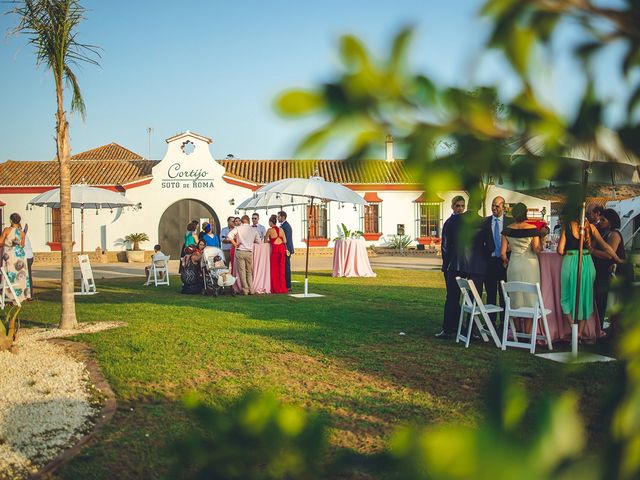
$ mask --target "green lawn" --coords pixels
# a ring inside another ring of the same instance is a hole
[[[331,444],[369,452],[380,450],[394,426],[407,423],[461,422],[472,425],[482,416],[482,386],[491,370],[503,361],[534,397],[573,387],[580,395],[592,448],[598,448],[605,421],[599,412],[606,401],[607,384],[622,368],[616,364],[595,364],[570,368],[539,359],[523,351],[502,351],[477,342],[467,350],[459,344],[437,340],[432,335],[439,330],[444,292],[440,273],[380,269],[376,279],[334,279],[327,273],[316,273],[310,279],[311,291],[327,295],[323,298],[295,299],[287,296],[209,297],[180,295],[178,278],[171,287],[142,287],[142,279],[100,281],[97,296],[77,297],[78,319],[83,322],[123,320],[127,327],[79,337],[93,347],[97,359],[118,398],[118,410],[112,422],[98,434],[98,441],[57,473],[60,478],[114,478],[153,478],[163,474],[167,465],[165,446],[192,426],[179,401],[185,392],[196,391],[210,404],[225,406],[250,386],[272,391],[285,401],[312,408],[326,415],[331,425]],[[59,306],[56,290],[41,291],[37,301],[26,305],[21,316],[28,322],[57,323]]]

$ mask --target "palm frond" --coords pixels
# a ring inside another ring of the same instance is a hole
[[[87,114],[77,78],[72,67],[86,63],[99,66],[98,60],[101,56],[99,48],[93,45],[81,43],[78,39],[77,27],[84,20],[85,8],[76,0],[10,0],[6,2],[13,7],[6,13],[15,15],[19,21],[12,30],[12,34],[21,34],[27,36],[27,44],[34,48],[36,57],[36,65],[43,65],[52,71],[56,84],[56,88],[62,90],[64,80],[72,90],[71,110],[79,112],[84,119]]]
[[[79,113],[84,121],[86,117],[86,108],[81,93],[80,88],[75,75],[73,71],[69,67],[65,67],[65,77],[67,84],[71,87],[72,91],[71,106],[71,110]]]

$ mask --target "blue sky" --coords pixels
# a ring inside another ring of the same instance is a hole
[[[294,121],[279,118],[273,111],[273,100],[278,93],[290,87],[308,87],[327,79],[337,69],[337,40],[343,32],[359,35],[374,51],[383,52],[393,35],[406,23],[417,26],[411,55],[414,67],[445,83],[470,86],[477,82],[496,82],[506,94],[514,87],[507,68],[495,55],[482,55],[481,45],[487,33],[487,23],[476,15],[482,3],[476,0],[431,1],[396,0],[392,2],[353,0],[310,2],[282,0],[183,0],[179,2],[162,0],[84,0],[89,11],[80,31],[81,41],[102,47],[101,67],[86,65],[77,72],[87,107],[87,118],[84,123],[77,114],[70,119],[72,147],[75,153],[114,141],[146,157],[148,153],[147,127],[152,127],[151,158],[160,159],[165,153],[164,139],[187,129],[213,138],[213,157],[222,158],[231,152],[238,158],[268,159],[291,158],[295,143],[314,125],[314,120]],[[25,44],[25,38],[1,36],[0,45],[0,98],[5,119],[0,134],[0,160],[41,160],[54,158],[54,122],[55,100],[51,75],[43,69],[35,69],[33,52]],[[571,74],[573,65],[560,55],[554,61],[558,68],[542,67],[541,74],[549,102],[569,112],[580,84]],[[620,80],[607,75],[607,64],[616,59],[611,55],[602,60],[605,93],[621,88]],[[0,16],[0,30],[6,32],[16,21],[11,16]]]

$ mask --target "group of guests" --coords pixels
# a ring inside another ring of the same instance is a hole
[[[17,213],[10,214],[10,226],[3,229],[0,235],[0,246],[2,250],[0,265],[4,267],[9,281],[12,285],[18,301],[23,302],[32,298],[32,276],[31,271],[34,257],[28,233],[28,224],[22,227],[21,222],[21,216]],[[13,301],[10,297],[7,301]]]
[[[505,199],[497,195],[491,202],[492,215],[479,219],[475,213],[465,210],[465,198],[457,195],[452,201],[452,214],[442,227],[442,268],[446,284],[446,296],[442,329],[435,337],[443,339],[454,338],[460,314],[460,291],[455,277],[471,278],[481,296],[486,291],[486,303],[497,305],[497,300],[504,309],[504,300],[500,286],[500,281],[540,283],[540,271],[538,258],[544,243],[544,238],[549,232],[547,227],[538,228],[527,220],[527,206],[520,202],[511,207],[511,216],[505,216]],[[601,323],[604,321],[608,293],[612,276],[616,271],[616,265],[624,262],[624,247],[620,227],[620,218],[614,210],[591,205],[584,226],[582,269],[579,305],[576,312],[576,287],[578,264],[580,220],[565,214],[563,219],[556,253],[563,256],[562,264],[560,300],[563,318],[570,324],[576,319],[579,323],[579,339],[582,339],[587,319],[593,314],[594,296]],[[514,294],[511,298],[511,308],[533,306],[536,299],[530,294]],[[531,320],[525,320],[522,327],[527,334],[531,332]],[[500,331],[498,316],[494,314],[490,316],[497,330]],[[469,229],[463,235],[464,225]]]
[[[240,217],[228,216],[226,226],[220,230],[220,238],[215,234],[212,226],[208,223],[203,224],[201,232],[197,235],[198,221],[193,221],[188,224],[182,251],[181,268],[184,293],[197,293],[195,287],[185,290],[187,281],[194,285],[198,283],[199,268],[203,250],[208,246],[219,247],[223,252],[225,262],[237,277],[243,295],[251,295],[255,293],[253,286],[253,244],[267,243],[271,244],[270,263],[270,275],[271,293],[286,293],[291,291],[291,276],[290,257],[294,252],[291,227],[287,220],[287,212],[281,211],[276,215],[271,215],[268,228],[260,224],[259,213],[253,213],[251,217],[247,215]]]

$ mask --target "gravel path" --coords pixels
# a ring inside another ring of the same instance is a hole
[[[121,326],[123,323],[111,322],[80,324],[77,330],[65,330],[36,328],[22,329],[16,342],[16,353],[0,352],[0,480],[25,478],[44,466],[66,448],[70,447],[92,427],[94,419],[100,409],[100,401],[89,379],[89,375],[83,363],[66,352],[63,347],[44,340],[100,331]]]

